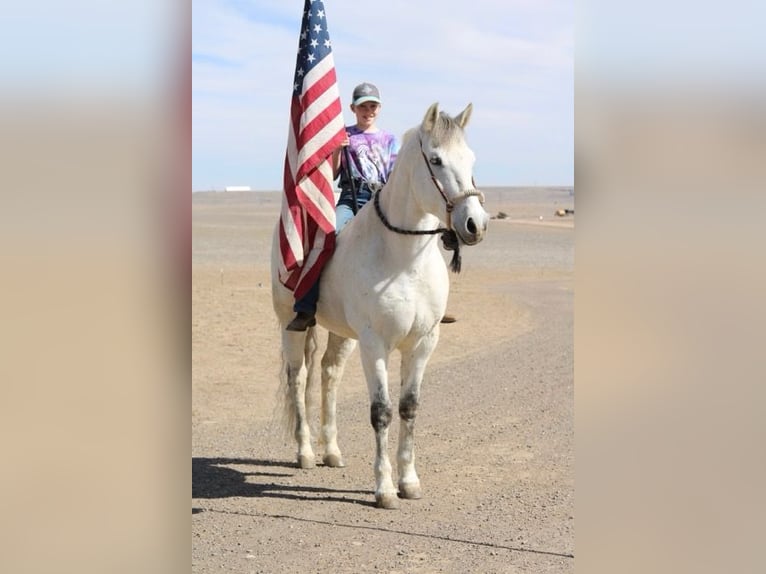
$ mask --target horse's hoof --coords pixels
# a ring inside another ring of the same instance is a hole
[[[299,455],[297,462],[299,468],[304,469],[308,469],[315,468],[316,464],[314,456]]]
[[[340,455],[334,454],[326,454],[323,458],[323,462],[326,466],[336,468],[341,468],[346,466],[345,462]]]
[[[418,499],[422,498],[422,491],[419,483],[399,483],[399,497],[406,499]]]
[[[375,495],[376,501],[376,507],[384,509],[398,509],[400,504],[397,495],[389,493]]]

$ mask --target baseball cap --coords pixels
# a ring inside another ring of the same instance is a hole
[[[381,104],[379,89],[375,85],[366,82],[355,87],[352,97],[352,105],[358,105],[364,102],[371,101]]]

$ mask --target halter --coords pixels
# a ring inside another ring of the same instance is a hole
[[[441,183],[436,177],[424,152],[421,138],[420,143],[420,151],[430,175],[432,181],[446,203],[447,219],[447,227],[452,231],[451,214],[455,206],[462,201],[472,196],[478,197],[481,205],[483,205],[485,200],[484,194],[476,188],[475,180],[472,175],[472,188],[465,190],[461,190],[454,202],[448,198]]]
[[[474,196],[479,198],[480,204],[484,204],[485,198],[483,193],[476,188],[474,179],[472,175],[472,188],[460,192],[454,201],[447,196],[441,183],[435,175],[423,150],[422,138],[420,141],[420,151],[433,183],[445,201],[447,214],[447,227],[441,227],[431,230],[408,230],[394,226],[388,221],[379,204],[379,192],[374,194],[373,201],[376,212],[384,226],[392,232],[407,235],[433,235],[443,233],[442,240],[446,248],[454,250],[453,257],[450,265],[453,272],[459,273],[461,268],[460,245],[457,234],[452,227],[451,214],[455,206],[465,199]]]

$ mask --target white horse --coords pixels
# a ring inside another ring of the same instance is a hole
[[[421,498],[421,487],[415,468],[413,429],[424,371],[438,340],[440,321],[446,310],[449,288],[448,272],[438,244],[438,233],[450,235],[458,258],[460,245],[476,245],[485,236],[489,217],[483,206],[483,194],[474,187],[472,172],[475,156],[464,140],[463,129],[471,116],[471,103],[453,119],[433,104],[428,110],[420,126],[407,131],[388,183],[365,205],[338,235],[335,251],[322,273],[316,319],[330,333],[321,364],[321,420],[320,443],[324,445],[323,464],[335,467],[345,466],[337,442],[335,410],[337,389],[347,359],[359,341],[361,360],[369,391],[371,422],[377,440],[374,467],[376,504],[383,508],[398,508],[398,497]],[[293,295],[278,280],[279,242],[276,230],[272,250],[272,291],[274,308],[282,327],[282,380],[288,419],[298,444],[297,463],[303,469],[316,465],[307,413],[308,390],[315,382],[314,367],[319,348],[316,327],[300,333],[283,329],[293,319]],[[394,486],[388,451],[388,429],[392,419],[387,370],[390,353],[397,348],[401,354],[400,431],[397,455],[398,489]]]

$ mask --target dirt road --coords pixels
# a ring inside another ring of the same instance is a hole
[[[509,219],[491,221],[486,241],[463,251],[463,273],[453,277],[448,311],[459,319],[455,324],[442,325],[439,345],[426,372],[416,426],[417,462],[424,498],[402,501],[400,510],[387,511],[374,508],[372,461],[374,444],[366,392],[357,351],[350,360],[338,399],[339,442],[347,467],[300,470],[294,464],[294,446],[274,423],[278,382],[279,332],[271,307],[268,264],[270,237],[280,207],[278,194],[193,194],[193,501],[193,572],[266,573],[296,572],[339,573],[381,572],[394,573],[570,573],[574,571],[573,304],[573,216],[555,218],[556,209],[573,207],[573,197],[563,190],[511,190],[487,192],[487,211],[509,213]],[[394,405],[398,396],[398,359],[390,370]],[[391,424],[390,445],[394,453],[399,424]]]

